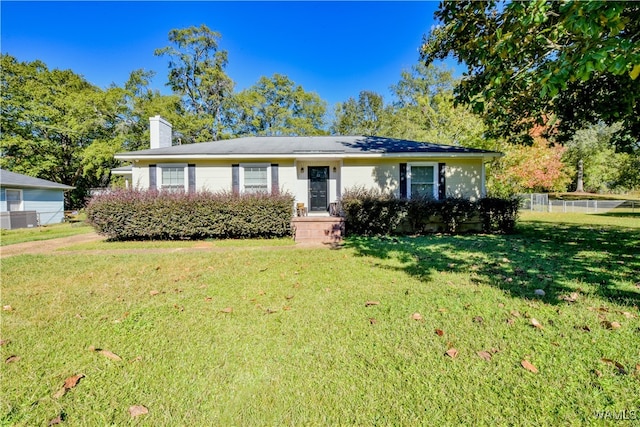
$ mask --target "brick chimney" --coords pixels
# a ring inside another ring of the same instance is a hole
[[[172,126],[169,122],[164,119],[159,115],[150,118],[150,149],[170,147],[172,146]]]

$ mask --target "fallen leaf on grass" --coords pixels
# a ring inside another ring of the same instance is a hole
[[[227,307],[223,309],[222,308],[221,312],[226,313],[231,313],[233,312],[233,308],[231,307]]]
[[[582,330],[586,332],[591,332],[591,331],[588,325],[583,325],[585,326],[575,326],[575,330],[576,329]]]
[[[621,324],[617,322],[613,321],[615,322],[606,321],[606,320],[601,322],[602,326],[606,328],[607,329],[613,330],[622,328],[621,327]]]
[[[440,308],[436,311],[443,313],[446,313],[448,310],[445,308]]]
[[[601,361],[604,363],[614,365],[620,374],[625,375],[627,374],[626,368],[620,363],[611,359],[606,358],[602,358]]]
[[[135,418],[136,417],[141,415],[148,414],[149,412],[148,408],[142,405],[134,405],[129,408],[129,412],[131,416]]]
[[[4,305],[3,307],[3,311],[12,311],[13,309],[11,305]]]
[[[511,311],[510,312],[511,316],[516,317],[520,317],[521,315],[517,310],[513,310]]]
[[[416,312],[417,313],[412,314],[411,318],[414,320],[419,321],[423,319],[422,315],[421,314]]]
[[[211,297],[206,297],[204,298],[205,302],[209,302],[213,300],[213,298]]]
[[[527,360],[525,359],[521,361],[521,363],[522,367],[529,371],[533,373],[538,373],[538,369],[530,362]]]
[[[284,311],[288,311],[292,308],[289,306],[283,306],[282,309]]]
[[[378,301],[366,301],[365,304],[366,307],[378,305],[381,303]]]
[[[509,319],[506,319],[506,323],[509,325],[514,325],[515,323],[515,319],[511,318],[507,318]]]
[[[572,303],[576,301],[578,299],[579,295],[577,292],[574,292],[567,296],[568,295],[564,295],[559,298],[565,301]]]
[[[530,318],[532,319],[530,321],[532,326],[539,329],[543,329],[543,327],[541,323],[534,318]]]
[[[117,361],[121,361],[122,360],[121,357],[112,352],[108,350],[99,350],[99,353],[110,359]]]
[[[117,361],[122,361],[121,357],[110,351],[99,348],[94,347],[96,346],[91,345],[88,349],[89,351],[96,352],[103,355],[108,358]]]
[[[435,329],[435,331],[436,335],[441,336],[443,336],[444,335],[444,331],[440,329]]]
[[[627,319],[631,319],[636,317],[635,315],[629,312],[622,312],[622,313]]]
[[[475,316],[473,319],[473,322],[476,323],[482,324],[484,321],[483,317],[479,316]]]
[[[482,358],[487,361],[491,361],[492,356],[491,353],[490,353],[486,351],[478,351],[477,354]]]
[[[369,318],[369,323],[373,325],[373,324],[377,324],[377,320],[374,318]]]
[[[7,364],[19,361],[21,358],[21,357],[16,355],[12,355],[5,359],[5,363]]]
[[[9,343],[11,341],[7,339],[3,339],[1,340],[0,341],[0,346],[3,346]]]
[[[51,426],[60,424],[64,421],[64,417],[62,414],[58,416],[49,421],[48,426]]]
[[[445,356],[446,355],[452,358],[456,358],[458,355],[458,350],[454,348],[451,348],[445,352]]]
[[[59,391],[55,393],[53,397],[57,399],[63,396],[70,389],[75,387],[81,379],[85,377],[84,374],[78,374],[71,377],[68,377],[65,381],[63,386]]]
[[[152,290],[149,292],[150,296],[154,296],[159,294],[161,293],[157,290]]]
[[[287,295],[286,294],[285,299],[290,300],[294,298],[294,295]]]
[[[184,307],[182,306],[180,306],[176,304],[174,304],[174,308],[178,310],[179,311],[184,311]]]

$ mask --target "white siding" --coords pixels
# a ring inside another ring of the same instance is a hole
[[[446,192],[447,196],[468,198],[474,200],[483,196],[482,169],[482,160],[465,160],[447,159],[445,162],[447,166],[446,180],[447,188]]]

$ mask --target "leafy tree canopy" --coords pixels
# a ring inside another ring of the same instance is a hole
[[[238,135],[324,135],[326,104],[316,93],[308,92],[284,75],[275,73],[271,78],[262,76],[255,85],[234,95],[227,104],[225,123],[232,134]]]
[[[219,139],[220,133],[220,118],[224,100],[232,94],[234,83],[224,72],[228,62],[228,52],[218,48],[218,41],[221,36],[218,32],[213,31],[204,24],[198,27],[194,26],[182,29],[174,29],[169,32],[169,40],[173,45],[154,51],[157,56],[166,56],[170,57],[169,64],[168,84],[174,92],[182,98],[185,111],[192,114],[191,122],[195,124],[193,142],[198,142]]]
[[[619,121],[623,123],[622,135],[618,139],[625,149],[637,149],[640,138],[640,22],[640,2],[565,1],[555,2],[538,0],[529,2],[466,1],[462,2],[444,1],[435,14],[442,24],[425,36],[420,55],[426,64],[452,55],[467,66],[467,72],[455,91],[457,101],[471,105],[475,112],[482,113],[493,132],[503,136],[522,134],[536,124],[548,124],[555,119],[561,137],[570,138],[573,132],[588,123],[602,122],[609,124]]]
[[[7,54],[1,56],[1,86],[0,123],[2,130],[0,137],[0,165],[8,170],[77,187],[71,194],[71,205],[81,205],[88,188],[97,187],[108,179],[109,169],[117,165],[112,156],[121,149],[125,137],[118,126],[119,118],[125,109],[123,89],[118,88],[100,89],[90,84],[82,77],[69,70],[49,70],[42,61],[22,62]]]

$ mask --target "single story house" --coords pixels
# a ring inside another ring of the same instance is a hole
[[[0,213],[1,221],[0,228],[6,229],[30,227],[64,222],[64,192],[75,188],[70,186],[46,180],[20,174],[0,169]]]
[[[281,190],[293,194],[296,205],[303,205],[309,215],[328,215],[330,208],[346,189],[360,187],[389,191],[400,197],[410,198],[419,195],[428,195],[438,199],[450,196],[467,198],[473,200],[485,196],[485,163],[502,155],[498,152],[374,136],[285,136],[247,137],[209,142],[172,146],[172,126],[160,116],[151,117],[151,149],[117,154],[115,158],[131,164],[130,168],[118,168],[115,172],[124,177],[134,188],[228,191],[243,193]]]

